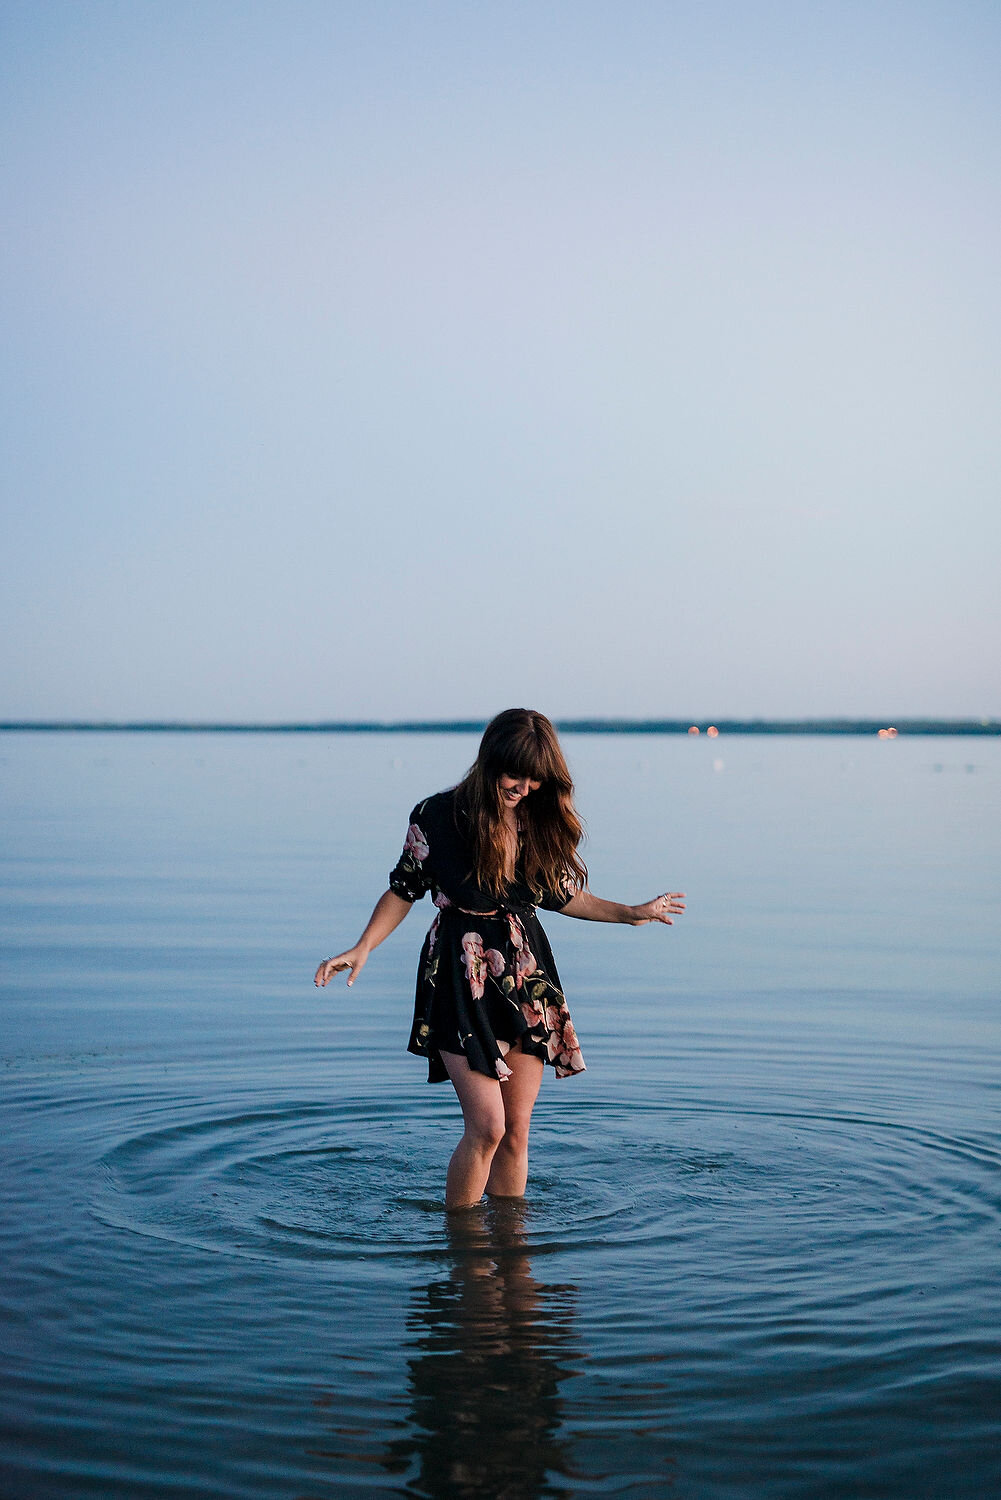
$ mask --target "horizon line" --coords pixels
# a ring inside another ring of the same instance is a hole
[[[695,719],[603,717],[555,718],[556,729],[567,734],[633,733],[693,735],[697,733],[787,735],[882,735],[886,737],[925,735],[1001,735],[1001,720],[989,718],[939,718],[930,716],[892,720],[842,717],[814,718]],[[219,733],[479,733],[489,721],[484,719],[418,720],[296,721],[74,720],[22,720],[0,721],[0,732]]]

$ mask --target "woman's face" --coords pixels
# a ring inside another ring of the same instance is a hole
[[[516,808],[520,802],[532,792],[540,790],[541,782],[524,777],[519,777],[511,775],[500,775],[497,783],[502,806]]]

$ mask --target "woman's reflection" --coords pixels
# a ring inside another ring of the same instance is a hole
[[[415,1351],[409,1362],[412,1403],[412,1433],[392,1445],[388,1466],[397,1473],[417,1459],[421,1469],[407,1486],[408,1493],[445,1500],[449,1497],[502,1497],[506,1500],[534,1500],[566,1466],[563,1445],[556,1436],[561,1421],[560,1382],[572,1372],[568,1362],[576,1352],[573,1331],[575,1286],[542,1284],[532,1276],[525,1236],[526,1207],[523,1200],[491,1200],[481,1208],[449,1215],[450,1275],[419,1290],[411,1309],[407,1327],[417,1335]]]

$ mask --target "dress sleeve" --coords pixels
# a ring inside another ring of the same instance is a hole
[[[552,890],[547,889],[542,892],[537,905],[546,910],[553,911],[561,911],[573,897],[576,892],[574,887],[568,883],[566,886]]]
[[[430,849],[427,837],[423,829],[425,804],[420,804],[412,810],[403,851],[389,878],[389,888],[395,894],[410,903],[420,900],[431,887]]]

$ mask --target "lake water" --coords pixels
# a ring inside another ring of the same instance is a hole
[[[425,1065],[406,1055],[416,954],[432,908],[418,908],[375,956],[354,988],[313,989],[316,962],[355,939],[398,854],[412,803],[457,779],[476,752],[472,736],[12,734],[0,737],[3,786],[3,1423],[0,1494],[18,1497],[506,1497],[613,1495],[697,1500],[833,1496],[984,1500],[1001,1484],[1000,741],[567,736],[596,892],[629,901],[683,888],[690,910],[674,928],[626,929],[545,916],[588,1065],[587,1074],[542,1086],[527,1200],[445,1218],[442,1178],[460,1120],[450,1088],[427,1086]]]

